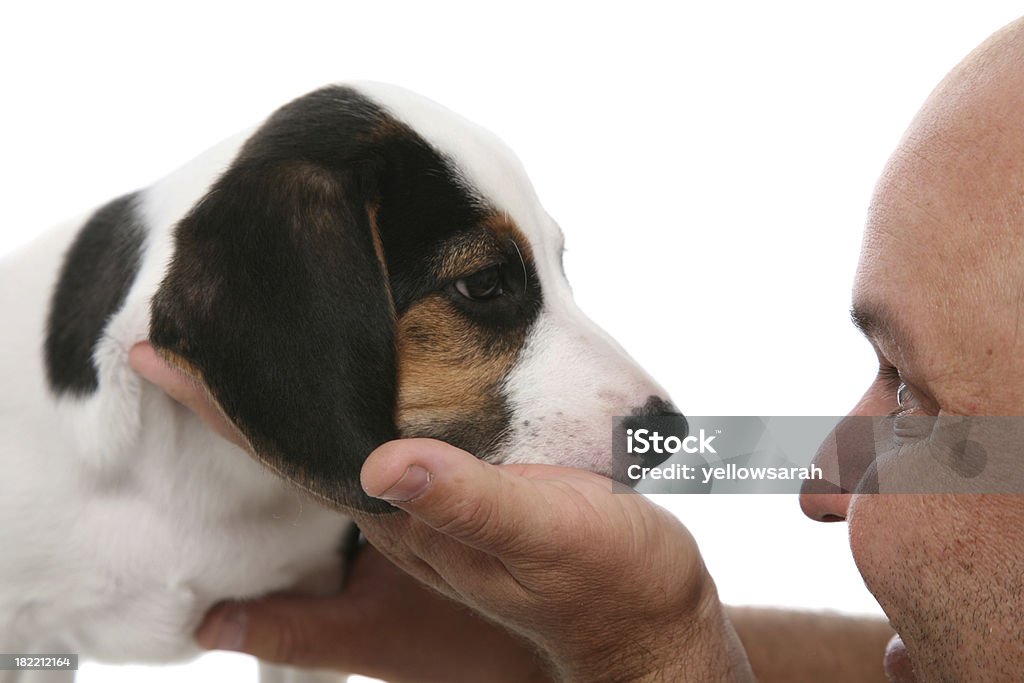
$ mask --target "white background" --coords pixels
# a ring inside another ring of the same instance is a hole
[[[199,4],[21,3],[0,18],[3,106],[0,110],[0,254],[6,254],[55,222],[146,184],[305,90],[347,77],[391,81],[421,92],[497,132],[521,156],[546,206],[568,235],[567,268],[580,304],[668,388],[683,411],[695,415],[834,415],[849,409],[874,374],[874,357],[846,318],[864,214],[875,179],[910,118],[934,85],[971,48],[1018,13],[1015,3],[666,3],[633,2],[618,7],[602,4],[371,3]],[[842,525],[821,526],[802,518],[793,497],[720,497],[709,499],[661,497],[695,532],[724,600],[879,613],[853,568]],[[243,680],[253,663],[238,655],[210,655],[188,669],[85,666],[82,681]]]

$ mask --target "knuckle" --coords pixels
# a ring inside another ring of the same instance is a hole
[[[487,543],[499,540],[497,505],[494,501],[482,496],[475,496],[469,499],[453,503],[449,508],[445,519],[441,520],[435,527],[437,531],[456,538],[469,540],[482,543]]]
[[[279,619],[277,636],[271,658],[275,662],[286,664],[302,665],[310,661],[314,654],[313,639],[314,634],[302,622],[290,617]]]
[[[288,621],[284,621],[279,624],[279,628],[276,639],[274,643],[274,649],[271,655],[272,660],[279,663],[292,663],[294,660],[295,644],[295,635]]]

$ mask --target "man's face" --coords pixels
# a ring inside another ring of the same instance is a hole
[[[1023,27],[1015,25],[993,37],[947,77],[916,118],[882,176],[871,207],[853,297],[854,317],[878,355],[880,371],[852,412],[856,415],[886,415],[898,410],[910,415],[1024,415],[1024,48]],[[853,554],[866,583],[901,636],[919,681],[1018,680],[1024,663],[1024,495],[854,495],[803,495],[801,502],[807,515],[823,521],[848,520]],[[916,680],[898,671],[898,646],[889,673],[896,680]]]

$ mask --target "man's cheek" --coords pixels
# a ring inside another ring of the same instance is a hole
[[[893,626],[901,635],[909,648],[922,637],[919,626],[931,609],[935,589],[934,576],[938,567],[934,559],[937,548],[930,537],[936,533],[935,520],[927,511],[924,495],[857,494],[851,501],[848,519],[851,551],[867,588],[875,597]]]
[[[1024,576],[1024,563],[1007,553],[1024,534],[1015,530],[1024,526],[1024,516],[1016,496],[877,494],[854,496],[849,517],[851,550],[862,577],[904,642],[919,681],[946,681],[975,680],[976,666],[990,656],[1000,656],[1020,646],[1019,634],[1004,626],[1019,621],[1020,603],[1008,598],[1017,592]],[[1015,537],[1006,538],[1007,529]]]

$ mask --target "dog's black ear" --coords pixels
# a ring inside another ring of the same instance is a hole
[[[233,165],[176,228],[174,257],[152,304],[150,339],[161,355],[203,383],[224,413],[248,441],[259,461],[331,505],[377,513],[391,507],[364,494],[358,480],[364,459],[378,445],[397,436],[394,416],[396,396],[395,317],[382,250],[374,221],[373,200],[360,173],[352,168],[340,171],[310,162],[256,160]]]

